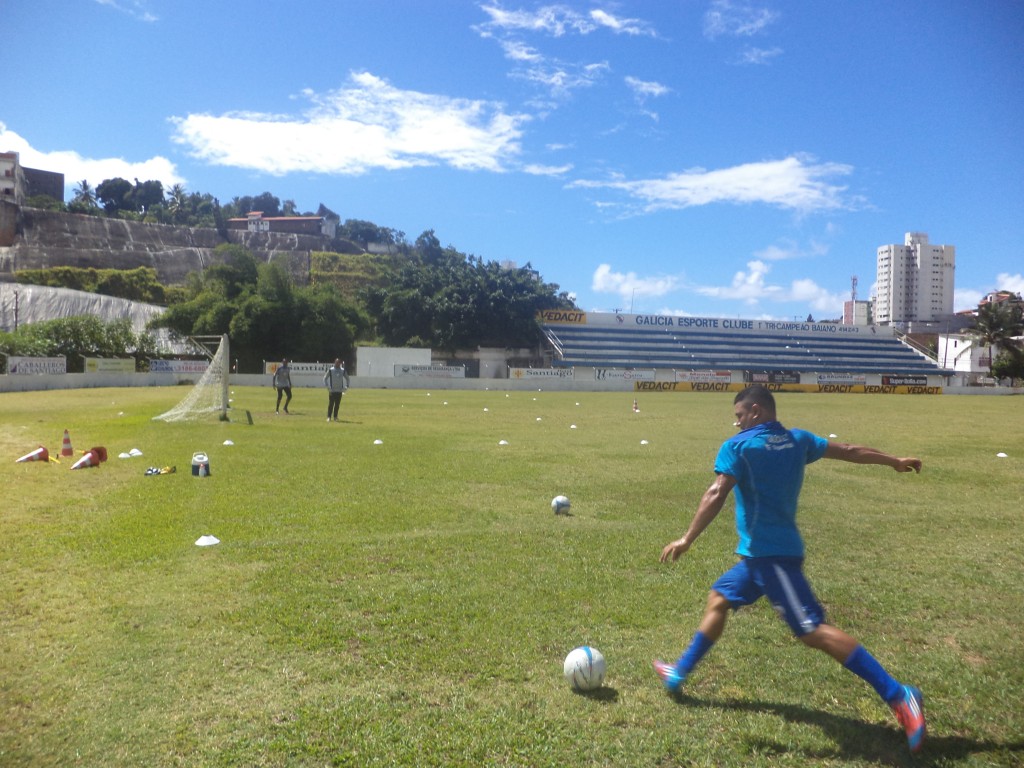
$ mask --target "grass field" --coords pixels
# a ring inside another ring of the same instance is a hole
[[[826,657],[798,644],[765,604],[740,612],[690,681],[681,704],[667,697],[649,667],[652,656],[677,657],[697,625],[710,582],[733,561],[732,504],[677,565],[659,564],[660,548],[683,531],[706,484],[719,442],[732,433],[731,395],[666,393],[642,397],[634,414],[631,393],[350,391],[339,423],[325,423],[326,394],[297,389],[290,416],[274,416],[271,388],[236,388],[233,413],[249,409],[256,423],[167,424],[150,420],[184,396],[184,387],[0,394],[0,481],[5,489],[0,525],[0,766],[322,766],[326,765],[543,766],[1016,766],[1024,763],[1024,541],[1024,398],[781,395],[783,423],[925,459],[921,476],[824,461],[809,467],[800,519],[808,546],[807,570],[833,622],[859,638],[895,675],[924,689],[930,736],[922,754],[912,758],[891,714],[868,686]],[[599,647],[609,663],[605,687],[592,696],[573,694],[562,679],[562,659],[574,645]],[[57,454],[66,427],[77,452],[101,444],[111,456],[100,468],[71,471],[68,464],[14,463],[41,442]],[[548,501],[561,492],[573,499],[572,517],[552,516]],[[190,476],[194,451],[209,453],[211,477]],[[146,467],[169,465],[176,474],[146,477]],[[216,547],[194,546],[207,533],[222,540]],[[117,459],[133,447],[144,457]]]

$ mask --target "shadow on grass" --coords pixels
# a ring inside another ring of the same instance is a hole
[[[617,689],[607,686],[603,686],[593,691],[581,691],[575,690],[573,691],[576,695],[605,704],[613,703],[617,702],[619,695]]]
[[[909,754],[903,732],[894,721],[891,726],[867,723],[858,719],[832,714],[803,706],[756,701],[698,699],[687,695],[678,695],[673,698],[678,704],[744,712],[766,713],[778,716],[789,722],[804,724],[819,728],[838,745],[837,749],[824,752],[805,750],[807,759],[820,759],[840,757],[865,760],[884,765],[948,765],[951,760],[962,760],[977,754],[1005,757],[1006,763],[992,763],[996,765],[1021,765],[1024,754],[1024,740],[1003,742],[974,739],[962,736],[946,736],[929,732],[921,752],[916,755]],[[774,742],[761,738],[750,744],[759,753],[793,753],[792,742]]]

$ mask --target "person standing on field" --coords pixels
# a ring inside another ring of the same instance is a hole
[[[273,377],[273,385],[277,391],[277,401],[275,413],[280,413],[282,396],[285,396],[284,410],[285,414],[289,414],[288,406],[292,397],[289,359],[283,359],[281,364],[276,370]]]
[[[806,645],[825,652],[850,671],[867,681],[891,708],[904,730],[912,753],[921,749],[926,731],[921,691],[897,681],[856,639],[826,622],[825,614],[803,572],[804,545],[795,520],[805,466],[824,457],[859,464],[881,464],[901,473],[920,472],[923,463],[917,458],[900,458],[869,447],[832,442],[804,430],[786,428],[777,421],[774,397],[768,389],[754,385],[740,392],[734,400],[735,425],[742,431],[721,445],[714,465],[715,479],[704,493],[686,534],[662,548],[660,562],[673,562],[683,555],[722,509],[731,491],[736,490],[736,521],[739,562],[713,583],[699,628],[685,652],[674,664],[655,659],[653,666],[669,693],[677,694],[688,675],[722,635],[730,611],[751,604],[764,595],[797,638]]]
[[[335,359],[333,367],[328,369],[324,377],[324,382],[329,394],[329,401],[327,413],[327,421],[338,421],[338,413],[342,397],[349,386],[349,378],[340,359]]]

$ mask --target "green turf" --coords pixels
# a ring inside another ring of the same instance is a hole
[[[1020,524],[1024,508],[1024,398],[781,395],[783,422],[925,460],[921,476],[825,461],[808,469],[801,519],[809,550],[807,570],[833,621],[860,639],[893,673],[924,689],[931,736],[922,755],[912,759],[891,715],[867,685],[824,656],[800,646],[764,604],[734,616],[723,639],[689,681],[682,704],[667,698],[649,668],[652,656],[676,657],[696,627],[710,582],[733,561],[732,505],[677,565],[659,564],[660,548],[683,531],[707,482],[718,443],[733,432],[729,394],[647,394],[633,414],[631,393],[350,391],[339,423],[325,423],[326,393],[297,389],[290,416],[275,416],[270,388],[236,388],[233,423],[167,424],[150,420],[183,397],[185,387],[0,394],[0,481],[4,490],[0,544],[0,766],[286,766],[361,765],[512,766],[1015,766],[1024,762],[1024,597]],[[599,647],[608,662],[606,686],[593,696],[573,695],[561,677],[562,659],[574,645]],[[57,454],[66,427],[77,452],[101,444],[111,456],[98,470],[13,462],[41,443]],[[211,477],[193,478],[189,466],[195,450],[209,453]],[[572,517],[552,516],[548,501],[561,492],[572,498]],[[147,478],[146,467],[174,465],[177,473]],[[207,533],[222,540],[212,548],[194,546]],[[134,447],[142,458],[117,458]]]

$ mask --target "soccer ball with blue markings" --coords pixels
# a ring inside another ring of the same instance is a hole
[[[575,691],[583,692],[597,690],[603,683],[606,671],[606,664],[603,655],[595,648],[588,646],[582,646],[574,649],[568,654],[564,662],[563,669],[565,679]]]
[[[568,514],[571,507],[570,501],[568,497],[563,495],[558,495],[552,499],[551,504],[552,509],[555,515],[563,515]]]

